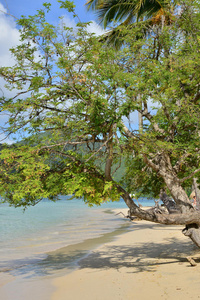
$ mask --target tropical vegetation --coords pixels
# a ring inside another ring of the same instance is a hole
[[[139,22],[133,28],[123,27],[123,37],[127,46],[118,51],[106,44],[93,34],[88,33],[87,25],[79,22],[76,29],[67,27],[63,21],[57,26],[47,23],[46,16],[51,7],[47,2],[35,15],[21,18],[18,23],[21,27],[21,43],[10,50],[16,61],[14,67],[0,67],[0,73],[6,82],[6,87],[15,93],[14,97],[0,99],[1,112],[9,114],[9,120],[5,128],[8,134],[17,135],[19,142],[9,146],[4,144],[0,157],[0,196],[13,206],[23,206],[34,205],[44,197],[55,201],[60,194],[81,197],[90,205],[99,205],[103,202],[123,198],[129,209],[130,215],[161,224],[179,224],[186,225],[185,234],[189,235],[196,244],[200,245],[199,239],[200,213],[192,205],[186,191],[190,188],[194,177],[200,180],[200,142],[199,138],[200,122],[200,22],[200,1],[186,1],[180,1],[181,11],[170,24],[154,24],[149,32],[148,36],[142,35]],[[171,196],[177,208],[176,213],[172,214],[162,209],[145,211],[129,195],[133,192],[138,196],[146,194],[164,199],[167,194]],[[68,1],[60,1],[61,8],[68,9],[76,17],[73,4]],[[143,132],[139,132],[137,124],[137,112],[141,113],[144,123]],[[115,176],[123,161],[126,167],[120,177]]]

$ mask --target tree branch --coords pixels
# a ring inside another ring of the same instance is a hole
[[[147,118],[147,119],[152,125],[155,131],[160,133],[163,134],[165,133],[165,130],[161,129],[156,122],[155,122],[153,117],[148,110],[148,109],[146,104],[143,110],[141,109],[142,110],[138,109],[138,110],[142,115],[142,116]]]
[[[158,172],[160,170],[159,166],[154,163],[153,162],[153,161],[147,158],[147,155],[143,154],[143,156],[145,163],[151,167],[154,171]]]
[[[190,153],[186,153],[182,155],[179,160],[178,160],[173,168],[175,171],[176,172],[178,172],[180,170],[180,166],[184,163],[185,159],[191,155]]]
[[[103,143],[101,147],[90,156],[85,162],[86,163],[99,152],[102,150],[102,149],[109,141],[113,136],[110,137],[110,138]]]
[[[108,180],[112,180],[111,171],[112,164],[113,158],[113,145],[112,141],[113,137],[113,129],[112,127],[114,126],[111,126],[109,133],[109,139],[107,144],[108,152],[108,156],[106,161],[105,170],[105,175]]]
[[[140,208],[132,208],[130,214],[132,216],[136,216],[140,218],[145,220],[150,221],[157,223],[168,225],[185,225],[194,223],[200,225],[200,212],[196,211],[190,212],[192,213],[188,213],[180,214],[182,213],[176,214],[166,214],[162,213],[162,214],[154,212],[151,211],[151,212],[143,210]]]
[[[183,178],[179,179],[180,184],[181,183],[185,181],[186,180],[193,178],[196,173],[200,172],[200,168],[198,169],[197,169],[189,175]]]

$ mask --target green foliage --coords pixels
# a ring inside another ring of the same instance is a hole
[[[110,27],[111,29],[104,36],[104,40],[113,45],[117,48],[119,48],[126,42],[126,38],[128,34],[126,30],[124,32],[123,27],[125,27],[129,30],[127,31],[134,30],[135,24],[138,28],[138,21],[141,31],[137,38],[140,38],[149,33],[148,28],[157,24],[163,23],[169,24],[173,21],[174,17],[173,13],[180,5],[179,1],[161,0],[131,0],[133,1],[125,0],[108,0],[104,1],[100,0],[88,0],[86,4],[88,9],[89,10],[93,10],[97,13],[100,23],[106,28]]]
[[[77,24],[76,31],[62,24],[55,26],[46,22],[46,14],[51,6],[47,3],[33,16],[23,17],[18,21],[21,28],[21,44],[10,50],[17,63],[12,67],[0,67],[0,74],[6,81],[6,87],[16,92],[15,96],[8,99],[1,97],[0,104],[2,113],[9,113],[9,122],[4,130],[21,137],[21,141],[11,146],[4,145],[0,158],[0,193],[2,198],[15,206],[36,204],[41,198],[55,199],[60,194],[70,194],[77,197],[82,197],[90,205],[99,204],[110,199],[114,201],[129,192],[157,197],[161,188],[169,189],[168,178],[173,178],[183,188],[190,186],[193,176],[200,178],[200,143],[199,138],[200,122],[199,118],[200,112],[199,104],[200,98],[200,30],[199,17],[200,11],[199,2],[180,2],[182,9],[170,24],[156,24],[150,28],[148,36],[141,34],[141,22],[132,27],[121,29],[128,46],[118,51],[102,43],[102,40],[87,32],[87,24]],[[144,127],[142,132],[128,120],[137,117],[138,110],[142,115]],[[61,2],[61,6],[75,13],[73,5],[68,1]]]
[[[122,23],[127,26],[136,20],[138,20],[143,17],[152,17],[152,15],[157,14],[160,10],[165,9],[169,5],[169,1],[157,0],[145,0],[139,1],[135,0],[131,1],[123,0],[118,1],[116,0],[109,0],[105,1],[99,0],[88,0],[87,5],[88,9],[92,9],[98,12],[98,16],[101,23],[102,22],[105,28],[110,24],[114,22],[115,23]]]
[[[66,1],[64,1],[58,0],[59,3],[61,3],[60,8],[63,8],[68,10],[68,12],[74,12],[75,5],[74,5],[73,1],[64,0]]]
[[[130,194],[133,190],[136,198],[139,198],[140,196],[150,198],[159,198],[159,193],[161,189],[165,187],[164,183],[162,179],[158,177],[157,173],[150,168],[146,165],[145,164],[142,158],[143,157],[137,157],[133,158],[131,156],[127,158],[126,165],[126,172],[123,178],[123,182],[126,186]]]

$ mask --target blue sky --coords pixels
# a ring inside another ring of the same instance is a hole
[[[9,51],[10,48],[19,44],[19,32],[18,27],[15,20],[11,15],[15,16],[16,18],[20,18],[21,15],[33,15],[38,9],[42,8],[42,3],[47,2],[52,3],[52,12],[49,14],[48,21],[54,25],[58,24],[59,20],[59,16],[65,16],[65,23],[68,26],[73,26],[75,21],[70,13],[63,9],[59,9],[59,3],[55,0],[46,1],[38,0],[34,0],[30,1],[26,0],[0,0],[0,62],[0,66],[12,66],[14,63]],[[74,3],[76,6],[75,10],[77,14],[82,22],[87,22],[92,21],[89,30],[99,35],[104,32],[98,23],[97,15],[93,12],[88,12],[86,8],[85,4],[88,0],[75,0]],[[9,92],[3,87],[5,83],[3,81],[0,77],[0,93],[7,97],[11,97],[15,95],[15,91]],[[8,117],[5,113],[0,113],[0,127],[4,125]],[[5,135],[0,131],[0,143],[2,142],[13,143],[12,139],[5,139]],[[133,123],[138,123],[137,119],[137,115],[134,114],[134,117],[131,117]]]
[[[38,0],[34,0],[30,1],[26,0],[2,0],[0,1],[3,5],[8,11],[11,14],[18,18],[22,15],[28,15],[32,14],[37,10],[41,8],[42,4],[42,3],[46,2],[51,3],[52,7],[51,20],[55,21],[61,13],[64,14],[65,12],[63,9],[62,12],[59,8],[59,2],[58,4],[56,0],[44,0],[46,1]],[[84,0],[75,0],[74,3],[76,6],[76,12],[80,18],[82,22],[93,20],[97,20],[96,15],[92,12],[88,12],[86,8],[85,3],[88,1]]]
[[[73,26],[75,20],[70,13],[63,9],[59,9],[60,4],[55,0],[46,1],[38,0],[34,0],[30,1],[26,0],[0,0],[0,62],[0,66],[13,66],[13,60],[9,52],[10,48],[17,45],[19,42],[19,34],[18,27],[15,20],[12,15],[19,19],[21,15],[33,15],[38,9],[42,8],[42,4],[45,2],[51,3],[52,7],[51,13],[49,13],[48,21],[56,25],[59,21],[59,16],[64,15],[68,26]],[[85,4],[87,0],[75,0],[74,3],[76,6],[75,11],[78,16],[82,22],[86,22],[93,21],[90,26],[90,31],[100,34],[103,32],[100,27],[97,23],[98,22],[95,13],[87,11]],[[15,91],[11,92],[7,91],[4,87],[4,83],[1,77],[0,79],[0,93],[7,97],[15,95]],[[8,118],[8,116],[4,113],[0,113],[0,127],[4,125]],[[0,143],[3,142],[12,143],[12,139],[5,139],[5,135],[0,131]]]

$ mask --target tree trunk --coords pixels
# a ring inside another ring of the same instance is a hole
[[[190,201],[185,191],[175,176],[172,176],[167,174],[166,176],[163,176],[163,178],[173,198],[181,212],[184,213],[190,212],[191,209],[193,209],[192,203]]]
[[[154,162],[151,158],[150,160],[144,153],[144,159],[145,163],[149,165],[152,169],[156,171],[159,176],[162,177],[166,185],[166,186],[169,190],[172,197],[183,214],[184,213],[189,213],[192,208],[193,210],[193,207],[185,191],[181,185],[181,184],[177,175],[171,164],[170,158],[167,153],[163,152],[162,153],[158,153],[154,158]]]
[[[200,189],[198,188],[197,179],[195,178],[193,178],[193,188],[195,192],[196,200],[196,209],[199,210],[200,210]]]
[[[195,223],[193,224],[186,225],[186,226],[182,231],[182,233],[186,236],[188,236],[200,249],[200,227],[196,224]]]
[[[188,224],[182,231],[185,236],[188,236],[200,249],[200,226],[198,224],[194,223],[192,224]],[[195,191],[196,201],[196,210],[200,211],[200,189],[198,187],[197,180],[195,177],[193,180],[193,190]]]
[[[141,112],[138,112],[139,126],[139,134],[141,135],[143,132],[143,120]]]
[[[160,198],[162,201],[164,205],[167,209],[170,215],[171,214],[176,213],[180,213],[180,209],[178,208],[176,204],[165,192],[161,192],[160,197]]]
[[[136,216],[145,220],[157,223],[169,225],[182,225],[187,224],[185,228],[182,231],[185,236],[189,237],[192,241],[196,245],[200,248],[200,213],[191,206],[191,209],[186,213],[179,209],[179,208],[173,200],[169,201],[169,198],[164,192],[161,196],[161,198],[166,205],[167,209],[168,209],[168,213],[162,213],[162,211],[158,213],[156,210],[144,210],[137,206],[131,198],[128,193],[125,192],[122,188],[118,186],[118,188],[122,194],[122,196],[127,205],[130,209],[127,217]],[[178,188],[175,186],[176,190]]]
[[[188,236],[200,249],[200,227],[198,224],[194,223],[190,224],[188,224],[182,231],[182,233],[186,236]],[[167,209],[170,215],[171,213],[176,213],[179,211],[177,205],[176,207],[176,203],[172,200],[164,193],[163,192],[160,196],[160,198],[163,202]]]
[[[144,154],[144,159],[146,163],[160,175],[163,179],[174,201],[175,206],[168,209],[168,213],[158,213],[154,210],[146,211],[137,206],[126,192],[122,188],[118,186],[120,193],[127,205],[130,209],[130,216],[136,216],[142,219],[153,222],[162,224],[171,225],[187,225],[183,230],[183,234],[187,236],[200,248],[200,211],[193,208],[192,204],[188,197],[179,180],[171,164],[169,157],[164,153],[160,153],[154,161],[148,158]]]

